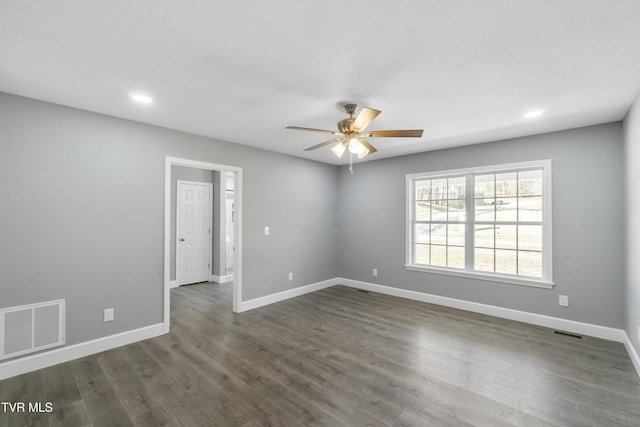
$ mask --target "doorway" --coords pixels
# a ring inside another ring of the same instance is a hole
[[[165,157],[165,221],[164,244],[164,317],[165,332],[169,332],[170,325],[171,251],[171,200],[172,166],[179,166],[219,172],[232,174],[234,183],[233,212],[233,230],[231,241],[233,248],[233,304],[232,308],[234,312],[239,312],[242,295],[242,168],[235,166],[217,164],[173,157]]]

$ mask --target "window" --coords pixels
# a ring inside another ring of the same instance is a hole
[[[497,281],[551,288],[553,284],[551,273],[551,203],[550,160],[461,170],[407,175],[408,204],[407,239],[407,269],[465,276]]]

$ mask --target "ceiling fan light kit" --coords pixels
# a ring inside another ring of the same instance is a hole
[[[367,107],[363,107],[354,119],[354,115],[357,109],[357,104],[346,104],[344,107],[349,117],[338,122],[337,124],[338,132],[329,130],[294,126],[287,126],[287,129],[309,131],[327,133],[336,136],[340,136],[305,149],[304,151],[310,151],[338,142],[331,149],[334,154],[340,159],[347,149],[350,154],[350,170],[353,174],[352,165],[353,154],[361,159],[377,151],[375,147],[365,140],[361,134],[369,125],[382,111]],[[398,137],[421,137],[424,130],[389,130],[373,131],[365,133],[364,136],[371,138]]]

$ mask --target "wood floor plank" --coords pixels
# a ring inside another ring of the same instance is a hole
[[[70,362],[75,380],[90,417],[92,424],[97,427],[107,427],[115,425],[126,427],[134,425],[120,401],[116,393],[101,368],[97,360],[100,355],[90,356]]]
[[[180,355],[178,351],[171,351],[160,344],[161,340],[153,341],[149,340],[141,344],[143,348],[163,369],[171,379],[181,388],[183,393],[195,402],[199,408],[199,412],[209,420],[211,425],[235,425],[247,423],[253,418],[243,409],[242,405],[235,402],[230,398],[232,390],[225,390],[224,385],[218,384],[215,380],[204,375]]]
[[[141,380],[135,376],[134,372],[125,359],[120,356],[121,351],[113,350],[101,354],[98,358],[98,362],[110,383],[114,389],[122,405],[135,425],[158,426],[167,426],[171,424],[170,418],[158,403],[155,398],[149,391]]]
[[[63,364],[51,367],[43,370],[45,396],[47,401],[52,403],[54,408],[62,407],[81,400],[81,396],[75,381],[70,364]]]
[[[205,426],[209,421],[209,417],[195,400],[186,395],[183,390],[152,357],[145,352],[141,346],[144,342],[131,345],[122,350],[122,355],[127,361],[136,375],[145,385],[165,412],[177,426]]]
[[[17,377],[11,378],[0,384],[0,388],[4,389],[4,402],[8,402],[22,404],[22,408],[13,411],[9,410],[6,414],[6,422],[7,426],[48,426],[48,413],[39,411],[44,411],[46,402],[42,371],[37,371],[21,375]],[[29,404],[38,405],[35,411],[30,410]]]
[[[89,427],[93,425],[91,422],[88,412],[82,400],[77,400],[62,406],[56,406],[53,412],[49,418],[49,427]]]

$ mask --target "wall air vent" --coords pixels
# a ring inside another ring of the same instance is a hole
[[[0,360],[7,359],[63,345],[65,341],[65,299],[47,302],[0,309]]]

